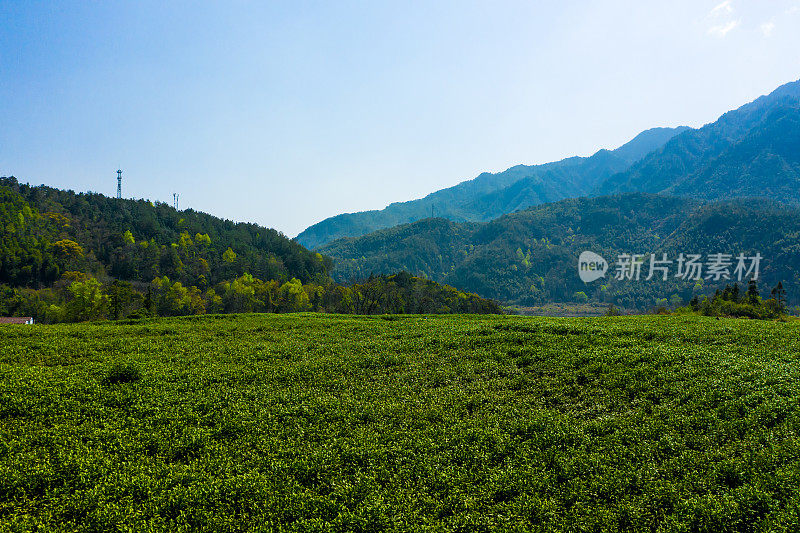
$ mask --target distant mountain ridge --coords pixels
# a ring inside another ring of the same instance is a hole
[[[699,170],[663,191],[669,194],[691,196],[708,200],[748,197],[765,197],[791,204],[800,204],[800,124],[800,106],[789,106],[774,109],[760,127],[753,130]]]
[[[700,128],[658,128],[647,130],[616,150],[601,150],[589,157],[573,157],[551,163],[530,166],[518,165],[496,174],[483,173],[474,179],[433,193],[419,200],[392,204],[382,210],[338,215],[307,228],[296,239],[308,248],[316,249],[341,237],[355,237],[374,231],[434,216],[454,221],[484,222],[518,210],[545,203],[584,196],[598,196],[626,192],[641,192],[676,195],[709,200],[719,200],[749,197],[763,197],[794,205],[800,204],[800,80],[781,85],[771,93],[724,114],[715,121]]]
[[[682,132],[626,170],[612,176],[597,186],[592,194],[603,195],[624,192],[642,192],[672,194],[702,198],[708,200],[743,197],[763,196],[796,205],[800,191],[800,172],[797,167],[800,153],[800,80],[781,86],[771,93],[724,114],[716,121],[697,129]]]
[[[535,205],[588,194],[603,180],[628,168],[676,135],[690,129],[684,126],[676,128],[653,128],[640,133],[629,142],[614,150],[601,149],[590,157],[572,157],[555,162],[538,165],[517,165],[499,173],[483,173],[475,178],[435,192],[421,199],[390,204],[385,209],[337,215],[311,226],[297,236],[296,240],[308,248],[313,249],[343,237],[354,237],[397,225],[416,221],[433,215],[455,221],[487,221],[504,214]]]

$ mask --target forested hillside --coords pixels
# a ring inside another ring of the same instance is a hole
[[[285,281],[294,277],[304,282],[326,275],[328,266],[324,257],[309,251],[276,231],[253,224],[235,223],[191,210],[177,211],[166,204],[139,200],[116,199],[93,193],[76,193],[43,186],[34,187],[19,183],[13,178],[1,178],[3,234],[0,273],[0,282],[21,286],[36,287],[54,282],[67,270],[110,276],[136,282],[148,282],[158,276],[166,276],[185,285],[209,285],[247,272],[257,277]]]
[[[689,128],[654,128],[643,132],[624,145],[614,150],[601,150],[590,157],[572,157],[560,161],[539,165],[518,165],[499,173],[484,173],[473,179],[430,194],[423,199],[394,203],[382,210],[337,215],[311,226],[297,236],[297,241],[312,249],[342,237],[361,236],[377,230],[426,218],[432,215],[454,221],[488,221],[501,215],[534,205],[588,194],[602,181],[612,175],[626,169],[649,153],[661,146],[674,136]]]
[[[342,239],[320,249],[334,259],[333,278],[342,279],[403,269],[491,298],[524,305],[533,305],[556,301],[597,301],[629,308],[647,309],[666,303],[673,305],[685,304],[695,295],[710,294],[725,285],[725,279],[692,281],[670,277],[666,282],[655,279],[635,281],[614,279],[614,264],[619,254],[666,254],[674,261],[679,254],[762,254],[760,285],[767,290],[781,281],[788,290],[790,303],[800,303],[800,210],[771,202],[753,200],[721,202],[705,205],[696,200],[638,193],[606,197],[572,199],[535,207],[480,224],[461,224],[439,219],[430,219],[377,232],[360,238]],[[603,279],[587,284],[580,280],[577,269],[578,255],[586,250],[598,253],[610,263],[609,271]]]
[[[664,192],[710,200],[743,197],[761,196],[796,205],[800,204],[800,101],[797,105],[779,107],[770,112],[761,125],[750,132],[701,169],[669,188]]]
[[[410,276],[372,278],[360,284],[347,287],[335,285],[328,274],[331,259],[307,249],[274,230],[253,224],[235,223],[191,210],[177,211],[163,203],[109,198],[99,194],[65,191],[43,186],[34,187],[18,183],[14,177],[0,180],[0,315],[34,316],[39,321],[52,322],[136,316],[199,314],[209,312],[283,312],[308,310],[353,313],[408,312],[499,312],[496,304],[423,279]]]
[[[595,194],[608,194],[633,191],[657,193],[661,192],[706,199],[721,199],[743,197],[762,196],[796,205],[800,196],[800,126],[800,80],[782,86],[771,93],[722,116],[718,120],[699,129],[686,131],[672,139],[626,171],[613,176],[597,187]]]

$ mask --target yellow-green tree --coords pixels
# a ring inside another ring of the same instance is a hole
[[[237,256],[237,255],[229,246],[224,253],[222,255],[222,259],[227,263],[232,263],[236,260]]]
[[[69,320],[78,321],[96,320],[104,316],[107,305],[107,297],[103,294],[101,285],[95,278],[90,278],[85,281],[77,281],[72,283],[68,288],[71,298],[66,307],[66,315]]]
[[[278,297],[278,307],[280,312],[296,312],[309,310],[311,306],[308,294],[303,290],[303,286],[300,280],[293,278],[280,286]]]
[[[53,247],[57,255],[67,260],[83,257],[84,251],[82,247],[77,242],[67,239],[63,239],[53,243]]]

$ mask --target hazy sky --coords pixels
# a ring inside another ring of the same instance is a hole
[[[115,194],[117,167],[124,169],[124,196],[172,202],[172,192],[181,193],[181,205],[239,221],[257,222],[293,236],[310,224],[339,213],[381,208],[391,202],[413,199],[488,171],[500,171],[519,163],[540,163],[620,145],[640,131],[653,126],[702,125],[800,75],[800,0],[561,1],[310,2],[292,1],[149,2],[0,0],[0,174],[37,184]]]

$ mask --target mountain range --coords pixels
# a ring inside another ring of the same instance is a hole
[[[628,168],[676,135],[690,129],[686,127],[672,128],[655,128],[644,131],[624,145],[614,150],[601,149],[590,157],[572,157],[555,162],[538,165],[517,165],[499,173],[483,173],[475,178],[433,193],[421,199],[395,203],[381,210],[342,214],[329,218],[311,226],[297,236],[295,240],[312,250],[339,238],[360,236],[377,230],[430,217],[434,215],[455,221],[487,221],[504,214],[535,205],[588,194],[605,179]]]
[[[481,222],[539,204],[583,196],[598,196],[623,192],[643,192],[669,194],[711,200],[751,197],[763,197],[793,204],[798,203],[800,186],[800,80],[783,85],[773,92],[723,115],[717,120],[700,128],[656,128],[645,131],[615,150],[601,150],[590,157],[572,157],[556,162],[532,166],[518,165],[497,174],[484,173],[473,179],[413,201],[394,203],[382,210],[337,215],[311,226],[298,235],[296,240],[308,248],[318,248],[339,238],[361,236],[376,230],[435,216],[458,222]]]
[[[765,197],[797,204],[800,178],[800,80],[782,86],[771,93],[721,116],[718,120],[699,129],[685,131],[671,139],[625,171],[616,174],[603,181],[592,193],[598,195],[626,192],[647,192],[679,195],[712,200],[745,197]]]
[[[761,287],[783,282],[793,305],[800,301],[800,82],[792,82],[699,128],[658,128],[645,131],[617,149],[540,165],[518,165],[498,174],[486,174],[418,200],[393,204],[381,211],[341,215],[312,226],[298,238],[313,251],[271,229],[228,221],[190,210],[181,211],[143,200],[121,200],[19,183],[14,177],[0,179],[0,314],[24,314],[54,321],[116,316],[215,312],[317,310],[360,313],[363,309],[449,311],[464,309],[459,302],[470,301],[469,309],[493,309],[492,304],[418,278],[390,276],[400,270],[502,302],[523,305],[590,300],[643,310],[663,301],[679,302],[723,287],[730,279],[617,280],[610,270],[603,279],[584,284],[577,272],[577,257],[589,250],[607,259],[611,269],[620,254],[666,254],[674,260],[681,254],[761,255]],[[369,281],[349,286],[334,285],[333,281]],[[380,306],[363,305],[369,293]],[[406,293],[396,292],[400,279]]]
[[[451,204],[463,214],[466,205],[481,215],[448,216],[448,209],[437,209],[439,216],[328,243],[316,249],[334,260],[333,277],[342,280],[403,269],[502,301],[527,304],[571,300],[577,292],[588,292],[589,297],[633,307],[645,307],[664,297],[689,297],[697,288],[692,284],[680,283],[620,286],[613,281],[584,287],[575,269],[578,254],[584,249],[602,250],[611,257],[621,253],[761,253],[765,258],[764,283],[784,282],[791,289],[800,290],[798,260],[800,185],[800,82],[792,82],[697,129],[649,130],[615,151],[601,151],[588,158],[574,158],[535,167],[516,167],[497,175],[486,175],[406,204],[411,206],[446,193],[462,199]],[[476,191],[470,202],[462,201],[468,188]],[[387,210],[372,213],[373,223],[380,218]],[[347,216],[360,221],[359,214]]]

